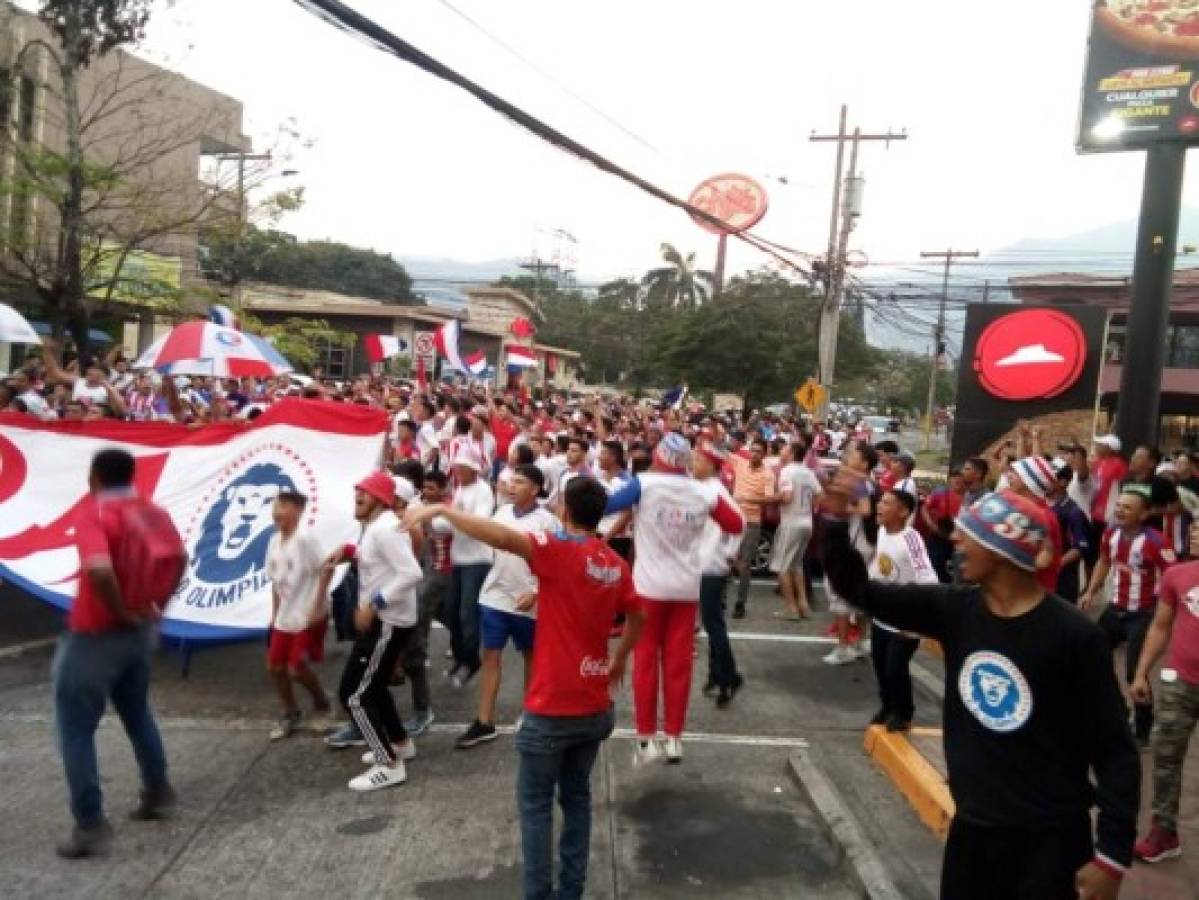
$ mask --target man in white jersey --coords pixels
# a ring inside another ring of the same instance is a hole
[[[634,587],[645,608],[646,625],[634,652],[633,690],[637,743],[633,762],[642,763],[665,756],[670,763],[682,762],[682,742],[693,667],[693,640],[703,565],[701,554],[703,530],[709,516],[727,533],[741,533],[746,523],[739,510],[709,485],[690,478],[691,446],[680,433],[668,432],[655,448],[651,471],[638,475],[609,498],[606,514],[636,508]],[[663,696],[665,740],[657,739],[659,692]]]
[[[535,632],[535,612],[531,601],[535,599],[538,584],[525,559],[505,551],[496,551],[494,561],[480,592],[479,598],[482,656],[482,679],[477,717],[454,744],[459,749],[466,749],[496,739],[495,708],[500,686],[503,652],[510,639],[524,658],[526,687],[528,679]],[[510,482],[512,503],[501,506],[492,518],[494,522],[525,533],[558,531],[560,524],[554,514],[537,503],[543,484],[543,475],[536,466],[529,464],[516,467]]]
[[[775,616],[791,621],[809,618],[811,614],[804,575],[804,557],[813,532],[812,512],[813,502],[823,491],[813,470],[795,459],[796,445],[788,443],[782,448],[776,492],[768,499],[779,504],[780,520],[774,536],[770,569],[778,575],[780,592],[785,608]]]
[[[283,707],[283,717],[270,734],[270,740],[284,739],[293,733],[303,717],[295,698],[294,683],[299,684],[310,694],[317,716],[328,716],[331,706],[318,678],[308,663],[321,661],[328,618],[327,594],[330,580],[321,573],[325,557],[313,533],[298,529],[308,498],[293,490],[283,490],[276,498],[272,515],[277,529],[267,545],[266,570],[272,582],[272,615],[268,654],[268,669]]]
[[[879,526],[875,554],[869,565],[869,573],[872,580],[893,584],[938,584],[939,580],[920,534],[907,524],[916,505],[915,498],[905,490],[895,487],[885,492],[879,500],[877,518]],[[919,638],[903,633],[881,620],[874,619],[872,635],[872,656],[882,706],[871,721],[871,725],[882,725],[890,732],[908,731],[915,711],[909,663],[919,645]]]

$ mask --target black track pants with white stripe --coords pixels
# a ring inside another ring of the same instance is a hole
[[[338,698],[363,735],[369,747],[380,761],[395,763],[394,745],[406,740],[406,734],[389,688],[388,683],[397,661],[416,634],[415,627],[401,628],[382,622],[376,618],[367,634],[359,637],[352,649],[342,674]]]

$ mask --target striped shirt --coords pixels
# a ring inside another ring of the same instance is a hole
[[[1141,528],[1131,536],[1125,534],[1123,529],[1112,527],[1105,532],[1101,546],[1102,559],[1110,563],[1112,586],[1111,602],[1117,609],[1130,612],[1153,609],[1158,595],[1161,575],[1176,559],[1161,534],[1150,528]]]

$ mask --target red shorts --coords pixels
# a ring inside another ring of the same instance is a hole
[[[327,620],[297,633],[272,629],[268,646],[267,660],[270,667],[296,667],[306,661],[319,662],[323,659]]]

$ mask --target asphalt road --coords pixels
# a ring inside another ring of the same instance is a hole
[[[172,822],[146,825],[122,820],[137,791],[135,768],[118,722],[106,718],[99,737],[107,807],[118,831],[111,854],[104,860],[64,863],[51,848],[69,825],[61,767],[53,743],[48,668],[51,647],[35,643],[52,634],[58,620],[27,600],[0,594],[0,772],[9,811],[0,821],[0,897],[374,897],[460,900],[519,897],[519,833],[514,800],[515,759],[510,735],[469,751],[454,751],[452,740],[473,716],[473,687],[456,692],[440,675],[446,633],[434,633],[434,729],[420,739],[407,784],[370,795],[351,794],[344,783],[362,770],[355,751],[331,752],[312,734],[273,744],[266,737],[276,712],[258,644],[227,645],[197,654],[188,680],[181,677],[178,657],[163,654],[158,661],[153,693],[182,805]],[[846,869],[844,854],[788,773],[788,756],[809,744],[895,874],[906,898],[933,896],[939,847],[861,751],[862,728],[875,706],[873,678],[867,662],[834,669],[819,662],[830,647],[820,636],[826,616],[800,626],[776,622],[770,614],[778,602],[768,586],[754,588],[749,619],[736,623],[735,649],[747,686],[728,710],[719,710],[699,693],[707,644],[700,635],[685,762],[678,767],[631,768],[631,697],[618,699],[618,733],[605,746],[593,780],[594,817],[589,898],[849,898],[862,896]],[[499,722],[510,724],[519,710],[518,659],[512,654],[499,708]],[[334,684],[345,651],[336,647],[321,669],[326,685]],[[936,720],[931,701],[925,698],[917,720]],[[396,688],[402,713],[411,708],[407,687]],[[33,649],[17,654],[11,648],[32,641]]]

